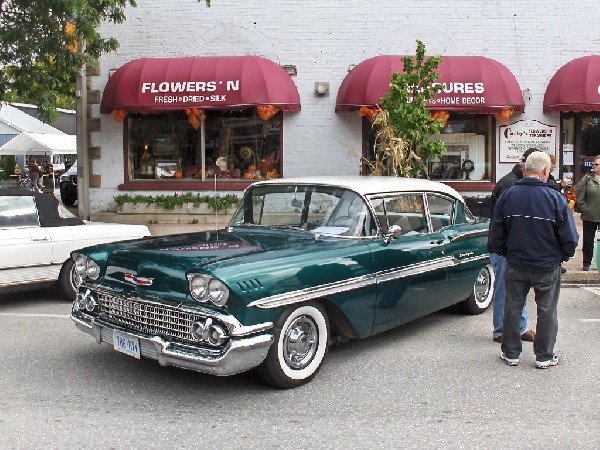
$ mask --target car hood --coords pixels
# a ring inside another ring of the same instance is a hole
[[[233,229],[164,236],[127,243],[111,244],[90,249],[88,253],[93,259],[100,252],[106,254],[104,282],[114,288],[130,290],[139,290],[148,295],[179,297],[187,294],[187,281],[185,273],[211,263],[245,255],[301,246],[314,242],[315,238],[312,234],[303,231],[243,228]]]

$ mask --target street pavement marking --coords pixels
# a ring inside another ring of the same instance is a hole
[[[584,322],[599,323],[600,321],[600,319],[580,319],[580,321]]]
[[[46,314],[14,313],[0,313],[0,316],[13,317],[35,317],[56,318],[70,318],[70,315],[54,314]]]
[[[598,286],[582,286],[584,289],[588,291],[597,295],[600,295],[600,287]]]

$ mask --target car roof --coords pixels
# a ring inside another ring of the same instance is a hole
[[[84,224],[83,220],[77,217],[60,217],[59,210],[58,212],[59,203],[58,199],[51,193],[40,193],[22,189],[4,189],[0,191],[0,197],[5,196],[30,196],[34,197],[37,208],[41,226],[44,227],[53,227],[79,225]]]
[[[442,183],[425,179],[384,176],[311,176],[307,177],[287,178],[274,179],[256,182],[252,185],[265,185],[274,184],[278,185],[297,184],[316,184],[328,186],[336,186],[346,188],[366,196],[375,194],[395,192],[412,192],[416,191],[439,192],[456,198],[464,202],[461,194],[451,187]]]

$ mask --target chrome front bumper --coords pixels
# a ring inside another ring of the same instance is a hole
[[[81,312],[73,310],[70,316],[80,330],[94,337],[99,344],[103,342],[113,345],[113,330],[122,332],[138,338],[140,343],[140,355],[144,357],[157,360],[162,366],[173,366],[219,376],[227,376],[246,371],[260,365],[266,357],[273,340],[271,329],[274,324],[270,322],[236,331],[224,350],[208,350],[188,345],[170,342],[159,336],[151,336],[126,329]]]

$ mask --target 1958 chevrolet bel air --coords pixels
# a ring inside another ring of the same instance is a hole
[[[268,383],[283,388],[293,388],[311,380],[322,366],[330,342],[367,337],[455,304],[468,314],[478,314],[486,310],[492,300],[494,275],[486,251],[488,224],[474,218],[455,189],[429,180],[382,177],[312,177],[261,181],[249,186],[227,229],[158,237],[90,247],[72,253],[78,279],[78,290],[71,316],[79,329],[131,356],[153,358],[163,365],[171,365],[217,375],[229,375],[255,368]]]

